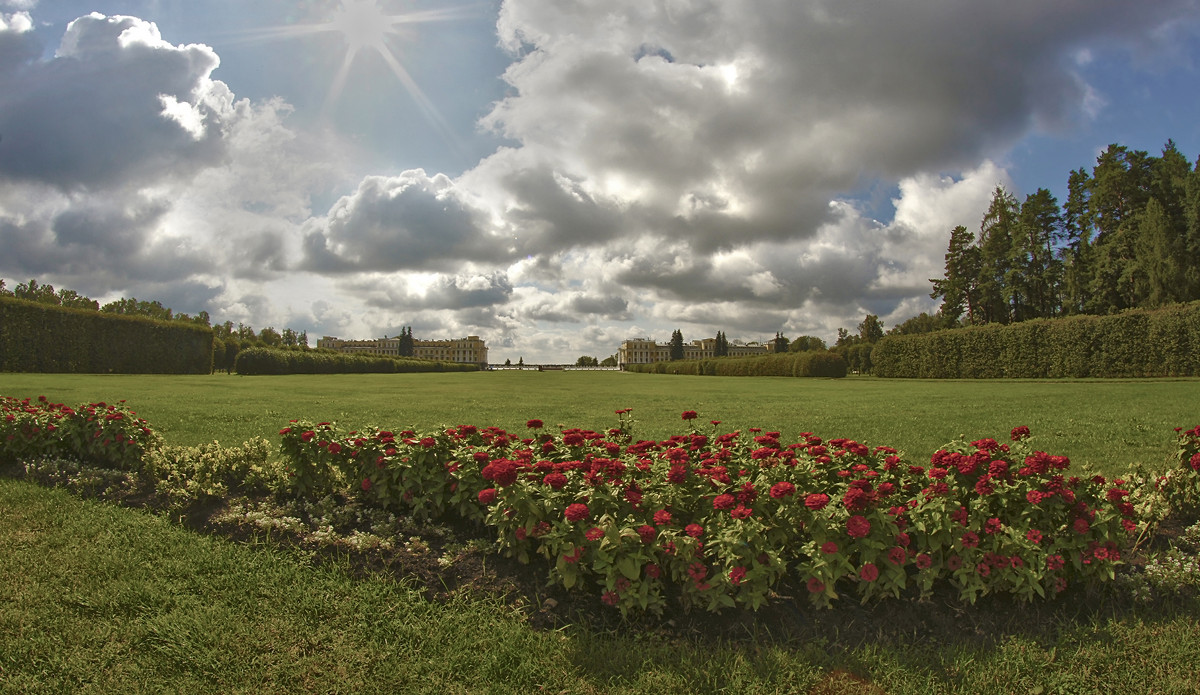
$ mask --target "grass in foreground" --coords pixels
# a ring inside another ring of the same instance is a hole
[[[535,631],[503,603],[460,597],[444,604],[425,601],[416,590],[383,578],[351,579],[339,561],[314,566],[310,559],[268,544],[240,544],[194,533],[148,513],[76,499],[64,492],[0,477],[0,649],[0,692],[431,692],[694,693],[886,692],[891,693],[1130,692],[1195,693],[1200,682],[1200,606],[1195,599],[1136,610],[1103,594],[1062,604],[1000,605],[1012,625],[1037,616],[1039,628],[988,631],[977,609],[931,604],[915,607],[964,623],[956,629],[966,640],[910,633],[907,625],[886,624],[887,607],[847,608],[830,624],[824,614],[799,613],[797,625],[817,623],[821,634],[800,639],[768,634],[743,621],[724,634],[679,638],[643,631],[598,632],[581,625],[557,631]],[[841,635],[863,621],[878,629],[878,638],[847,642]]]
[[[232,445],[258,435],[278,442],[277,432],[291,418],[338,421],[354,428],[374,424],[399,428],[429,429],[444,425],[473,424],[523,431],[526,419],[541,418],[551,427],[557,424],[600,430],[616,425],[615,409],[633,408],[639,438],[660,439],[686,430],[678,415],[685,410],[698,410],[701,422],[721,420],[721,432],[754,427],[782,431],[784,440],[795,440],[802,431],[897,447],[918,462],[957,437],[1005,439],[1013,426],[1029,425],[1041,450],[1070,457],[1076,470],[1086,466],[1115,475],[1135,462],[1162,465],[1173,445],[1173,428],[1200,425],[1200,379],[1044,381],[993,380],[989,381],[886,380],[864,377],[835,380],[780,378],[696,377],[599,372],[506,372],[455,374],[286,376],[282,377],[0,374],[0,394],[23,398],[42,395],[61,403],[125,400],[172,444],[193,445],[218,439]]]

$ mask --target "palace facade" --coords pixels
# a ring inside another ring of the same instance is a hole
[[[618,366],[622,367],[627,364],[645,364],[670,360],[670,343],[658,343],[648,338],[635,338],[623,341],[618,350]],[[685,343],[683,359],[688,360],[715,358],[716,338],[706,338]],[[761,344],[756,342],[744,343],[735,341],[728,344],[728,356],[735,357],[761,355],[773,352],[773,343]]]
[[[478,364],[486,368],[488,361],[488,349],[484,341],[476,335],[463,338],[448,340],[413,340],[414,358],[438,361]],[[344,340],[336,337],[326,336],[317,341],[317,347],[348,353],[400,356],[400,337],[366,340]]]

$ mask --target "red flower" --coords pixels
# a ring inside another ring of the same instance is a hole
[[[659,578],[661,575],[661,570],[657,564],[653,563],[648,563],[645,568],[645,573],[648,577],[655,578]]]
[[[971,531],[967,531],[962,535],[961,540],[963,547],[968,548],[976,548],[979,544],[979,538],[977,534]]]
[[[1052,555],[1047,558],[1047,567],[1049,570],[1056,571],[1062,569],[1064,565],[1064,561],[1061,555]]]
[[[687,468],[683,465],[675,465],[670,468],[667,478],[670,483],[677,484],[681,484],[686,481],[687,473]]]
[[[684,530],[686,534],[694,538],[699,538],[703,533],[704,529],[698,524],[693,523],[687,525]]]
[[[688,421],[686,420],[691,420],[695,419],[699,416],[696,411],[684,411],[681,416],[683,420]]]
[[[565,510],[565,518],[569,521],[575,522],[587,519],[590,513],[588,508],[585,504],[576,503],[568,505]]]
[[[532,429],[541,429],[544,425],[543,421],[539,419],[532,419],[527,421],[526,427]]]
[[[637,532],[643,543],[650,544],[654,542],[656,535],[656,531],[655,527],[648,525],[642,525],[636,529]]]
[[[829,541],[822,544],[821,549],[822,553],[831,555],[837,553],[839,549],[837,544],[833,541]]]
[[[363,491],[368,491],[371,487],[371,482],[369,478],[363,478],[361,486]]]
[[[656,511],[653,518],[655,525],[670,525],[672,520],[670,512],[664,510]]]
[[[1044,499],[1052,495],[1035,490],[1030,490],[1026,496],[1027,500],[1030,504],[1037,505]]]
[[[770,497],[776,499],[780,499],[788,497],[794,494],[795,490],[795,486],[791,483],[786,481],[781,481],[772,485],[769,491]]]
[[[543,479],[543,483],[555,490],[559,490],[567,484],[568,480],[565,474],[558,472],[554,472],[546,475]]]
[[[848,535],[853,538],[863,538],[869,534],[871,527],[870,522],[864,517],[860,515],[855,515],[848,518],[846,526]]]
[[[951,571],[955,571],[959,570],[962,566],[962,561],[960,557],[956,555],[951,555],[947,560],[946,564],[947,568]]]
[[[601,596],[601,601],[605,604],[611,607],[615,607],[619,602],[619,595],[613,591],[604,591]]]
[[[904,548],[896,546],[888,550],[888,561],[895,565],[902,565],[907,559],[907,552]]]
[[[1035,529],[1031,529],[1027,532],[1026,536],[1027,540],[1039,545],[1043,538],[1043,534],[1039,530]]]
[[[568,446],[583,446],[586,440],[582,433],[573,433],[565,434],[563,438],[563,443]]]
[[[735,505],[736,501],[733,495],[727,493],[719,495],[714,498],[712,503],[714,510],[720,511],[732,509]]]
[[[829,502],[829,496],[823,493],[815,493],[807,495],[805,502],[806,507],[813,511],[817,511],[823,509]]]
[[[1077,518],[1073,524],[1073,528],[1076,533],[1082,535],[1086,534],[1090,530],[1090,525],[1087,519],[1083,518]]]
[[[825,584],[815,577],[811,577],[806,584],[807,588],[810,593],[822,593],[825,589]]]
[[[984,530],[986,534],[994,534],[1000,531],[1004,527],[999,518],[991,518],[985,523]]]
[[[1189,462],[1190,467],[1195,471],[1200,472],[1200,451],[1192,456]]]
[[[1030,436],[1030,429],[1026,426],[1019,426],[1012,429],[1010,436],[1012,441],[1019,441]]]
[[[302,441],[307,443],[315,436],[315,432],[310,430],[302,433],[301,438]]]
[[[423,437],[419,442],[422,447],[428,448],[432,447],[436,445],[436,440],[432,437]]]
[[[866,563],[860,568],[859,575],[862,580],[869,582],[875,581],[879,575],[879,569],[872,563]]]
[[[922,553],[917,555],[915,563],[918,568],[922,570],[927,569],[932,566],[932,560],[931,556],[925,553]]]
[[[590,541],[595,541],[599,540],[604,537],[605,533],[603,530],[597,527],[593,527],[585,533],[585,538]]]
[[[746,568],[738,566],[740,567],[735,567],[731,570],[729,575],[731,583],[735,585],[739,585],[746,575]]]
[[[742,505],[739,505],[730,512],[732,517],[736,519],[744,519],[748,518],[753,514],[753,510]]]
[[[331,443],[328,448],[328,452],[331,454],[336,454],[340,452],[341,448],[340,444],[336,443]]]
[[[478,500],[481,505],[490,505],[496,500],[497,492],[495,488],[482,489],[478,494]]]
[[[518,474],[517,465],[515,462],[504,459],[496,459],[482,469],[481,474],[484,479],[493,481],[499,486],[504,487],[515,483]]]

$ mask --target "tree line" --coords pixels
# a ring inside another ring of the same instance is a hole
[[[1081,314],[1104,315],[1135,308],[1152,308],[1200,299],[1200,161],[1194,167],[1169,139],[1158,157],[1114,143],[1100,154],[1090,172],[1081,167],[1068,175],[1067,200],[1061,203],[1044,187],[1022,200],[998,185],[976,233],[959,224],[950,233],[943,278],[933,279],[931,297],[943,299],[937,315],[928,322],[931,328],[1016,322]]]

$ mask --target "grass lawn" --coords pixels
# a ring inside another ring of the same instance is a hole
[[[954,640],[905,635],[905,626],[887,625],[875,612],[854,608],[839,614],[841,621],[876,620],[880,637],[857,645],[840,642],[836,623],[816,638],[796,639],[750,631],[689,639],[636,631],[598,632],[582,625],[554,631],[534,631],[502,603],[465,599],[433,604],[400,583],[381,579],[351,579],[337,563],[315,567],[301,557],[266,544],[245,545],[194,533],[148,513],[74,498],[65,492],[5,478],[0,481],[0,692],[367,693],[781,693],[1072,693],[1115,692],[1196,693],[1200,682],[1200,608],[1195,601],[1132,613],[1081,599],[1067,605],[1014,607],[1014,611],[1054,612],[1037,630],[1007,629]],[[976,613],[963,609],[960,620],[969,625]]]
[[[782,431],[784,441],[794,441],[802,431],[896,447],[918,462],[957,437],[1006,439],[1013,426],[1029,425],[1041,450],[1070,457],[1074,465],[1116,474],[1136,461],[1157,465],[1163,462],[1174,444],[1173,428],[1200,425],[1200,379],[1015,381],[884,380],[867,377],[840,379],[698,377],[600,372],[563,372],[505,371],[463,374],[275,376],[265,377],[0,374],[0,394],[22,398],[41,395],[71,405],[94,400],[125,400],[173,444],[193,445],[218,439],[232,445],[258,435],[277,442],[277,431],[293,418],[337,421],[354,428],[374,424],[396,428],[430,429],[442,425],[472,424],[521,431],[531,417],[566,426],[602,430],[616,425],[615,409],[633,408],[639,438],[660,439],[686,430],[678,415],[685,410],[698,410],[701,422],[721,420],[720,431],[757,427]]]
[[[805,607],[790,619],[794,629],[771,633],[749,616],[732,619],[715,635],[574,625],[558,630],[535,630],[511,604],[466,595],[435,603],[407,584],[380,577],[354,578],[350,563],[338,557],[326,562],[263,540],[241,542],[197,533],[152,513],[78,499],[65,492],[0,477],[0,693],[133,692],[739,693],[1072,693],[1113,692],[1200,693],[1200,598],[1137,605],[1110,589],[1025,605],[990,597],[974,608],[937,598],[923,605],[889,602],[816,613]],[[1090,381],[919,381],[688,377],[597,372],[476,374],[249,377],[0,374],[0,395],[47,398],[66,403],[125,400],[172,444],[235,443],[257,435],[278,442],[277,430],[293,417],[425,429],[444,424],[495,425],[520,432],[528,418],[599,430],[616,424],[615,409],[633,407],[640,438],[661,438],[686,430],[678,413],[697,409],[702,421],[722,420],[721,430],[779,429],[787,442],[803,431],[896,446],[917,462],[957,436],[1005,438],[1014,425],[1029,425],[1040,448],[1111,473],[1138,461],[1161,465],[1174,444],[1174,427],[1200,424],[1200,380]]]

